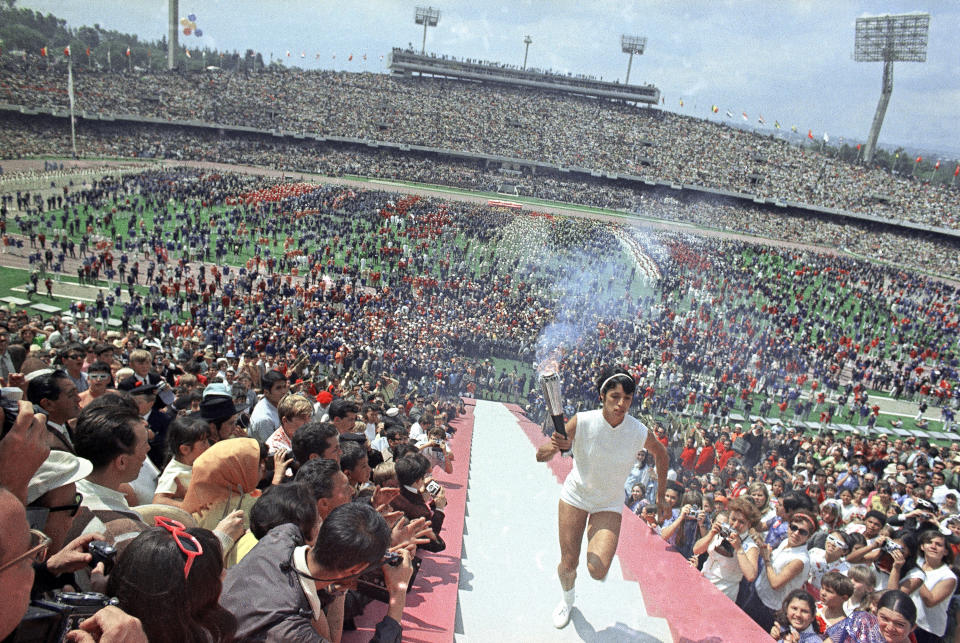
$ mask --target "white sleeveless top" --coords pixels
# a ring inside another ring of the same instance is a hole
[[[589,513],[604,511],[620,512],[625,501],[624,484],[636,460],[637,453],[644,448],[648,432],[647,426],[628,414],[618,427],[612,427],[604,418],[600,409],[578,413],[575,437],[572,448],[573,466],[564,483],[561,495],[562,500]]]

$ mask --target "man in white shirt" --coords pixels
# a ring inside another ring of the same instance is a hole
[[[93,401],[86,407],[78,419],[74,437],[77,454],[93,463],[93,470],[87,478],[77,482],[77,489],[83,496],[81,513],[77,516],[68,539],[87,533],[103,531],[107,522],[121,517],[140,521],[139,515],[130,508],[122,487],[136,480],[146,459],[149,448],[146,423],[139,414],[136,404],[128,396],[109,393]]]
[[[261,442],[265,442],[280,425],[280,419],[277,407],[281,399],[288,393],[289,387],[287,378],[281,373],[277,371],[269,371],[262,377],[262,383],[264,395],[254,408],[251,414],[248,432],[249,436],[254,438]]]

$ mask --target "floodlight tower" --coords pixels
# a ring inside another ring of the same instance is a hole
[[[624,85],[629,84],[629,80],[632,63],[633,54],[643,55],[646,43],[646,37],[621,35],[621,44],[622,52],[629,54],[628,66]]]
[[[925,62],[927,49],[930,15],[926,13],[904,14],[860,17],[856,21],[854,60],[860,62],[872,62],[883,61],[884,65],[881,95],[870,130],[863,157],[866,163],[870,163],[873,158],[879,134],[892,91],[893,83],[893,65],[894,61]]]
[[[179,33],[178,16],[179,10],[178,8],[179,0],[168,0],[168,34],[167,69],[172,71],[176,66],[176,55],[178,47],[178,31]]]
[[[525,53],[523,65],[523,70],[525,70],[527,65],[527,61],[529,49],[530,44],[532,43],[532,38],[528,35],[526,35],[523,41],[525,44]]]
[[[422,24],[424,28],[422,47],[421,51],[421,55],[425,54],[425,42],[427,31],[427,27],[436,27],[440,16],[440,11],[431,7],[424,8],[422,7],[416,7],[415,14],[415,21],[418,25]]]

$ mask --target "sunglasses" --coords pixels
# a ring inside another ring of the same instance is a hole
[[[797,532],[803,536],[809,536],[810,532],[808,529],[799,526],[795,524],[789,524],[789,531],[793,532]]]
[[[31,529],[30,534],[31,538],[30,545],[27,551],[0,566],[0,572],[4,571],[21,561],[25,559],[30,559],[30,561],[39,563],[43,562],[46,558],[51,540],[52,539],[40,531]]]
[[[183,524],[178,521],[161,516],[155,516],[155,525],[163,528],[170,532],[180,550],[186,557],[186,562],[184,566],[184,579],[188,578],[191,567],[195,558],[203,554],[203,548],[197,539],[192,535],[186,532]]]
[[[75,495],[74,502],[71,504],[51,507],[47,508],[49,512],[69,511],[71,517],[76,516],[83,500],[83,495],[78,492]]]
[[[73,354],[65,355],[64,358],[67,359],[84,359],[86,355],[82,354],[79,354],[75,353]]]

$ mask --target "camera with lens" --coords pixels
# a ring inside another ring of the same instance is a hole
[[[94,540],[89,543],[88,550],[92,557],[90,565],[91,569],[99,563],[103,563],[105,575],[109,575],[113,568],[115,561],[117,552],[116,548],[104,541]]]
[[[725,523],[721,523],[718,527],[718,532],[721,537],[726,540],[734,533],[734,529]]]
[[[16,631],[9,640],[18,643],[58,643],[63,640],[67,632],[77,628],[82,621],[90,617],[105,606],[118,604],[118,600],[96,592],[67,592],[55,591],[51,600],[33,600]]]
[[[888,539],[884,541],[881,547],[882,551],[886,553],[891,554],[897,551],[900,551],[904,548],[899,544]]]
[[[2,432],[0,432],[0,437],[4,436],[10,431],[17,420],[19,412],[19,401],[22,396],[22,390],[10,387],[3,387],[0,393],[0,407],[3,411],[3,421]]]
[[[685,519],[696,519],[701,510],[700,505],[690,505],[690,509]]]

